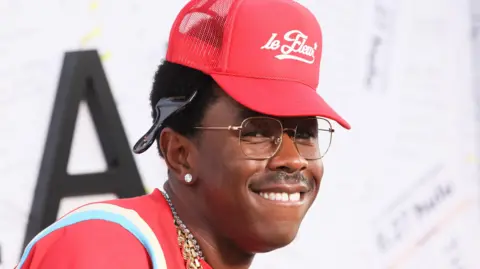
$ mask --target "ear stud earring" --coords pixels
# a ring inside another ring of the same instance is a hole
[[[193,179],[192,175],[188,173],[184,176],[184,179],[186,183],[191,183]]]

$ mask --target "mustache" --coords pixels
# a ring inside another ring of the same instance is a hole
[[[302,173],[298,172],[293,173],[293,174],[282,171],[278,171],[278,172],[271,173],[266,179],[267,182],[275,183],[280,184],[302,184],[309,187],[310,190],[314,188],[315,183],[313,179],[309,179],[304,175]]]

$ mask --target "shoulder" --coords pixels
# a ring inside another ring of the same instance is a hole
[[[84,222],[80,222],[74,225],[55,230],[36,242],[28,252],[27,248],[25,255],[25,260],[20,262],[18,269],[69,268],[75,269],[118,268],[141,268],[146,269],[151,267],[149,256],[146,250],[135,236],[124,229],[120,226],[100,220],[91,220]]]
[[[90,263],[85,267],[74,267],[78,268],[100,268],[115,267],[117,263],[122,265],[117,268],[150,268],[150,259],[155,263],[165,264],[164,249],[169,247],[171,241],[175,242],[171,213],[167,204],[160,192],[156,190],[152,194],[128,199],[121,199],[89,204],[76,209],[61,218],[36,236],[25,250],[24,255],[19,265],[40,261],[45,262],[50,259],[58,263],[60,256],[70,261],[74,260],[83,263]],[[21,268],[51,268],[47,267],[18,267]],[[131,263],[136,264],[130,267],[126,265]],[[167,254],[171,255],[172,249]]]

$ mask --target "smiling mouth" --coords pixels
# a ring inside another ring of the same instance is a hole
[[[250,191],[265,201],[275,202],[277,204],[283,204],[290,205],[303,204],[306,198],[306,194],[311,191],[311,187],[307,184],[298,183],[294,184],[278,183],[273,184],[271,183],[265,183],[263,184],[249,187]]]
[[[302,205],[305,200],[307,192],[299,191],[278,191],[272,190],[256,191],[250,190],[254,195],[258,197],[262,200],[268,202],[273,202],[274,204],[285,205]]]
[[[299,192],[290,193],[282,192],[283,193],[277,192],[258,192],[256,194],[267,200],[281,202],[297,202],[301,201],[303,197],[303,193]]]

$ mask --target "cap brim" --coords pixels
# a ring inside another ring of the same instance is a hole
[[[318,116],[333,120],[346,129],[351,129],[350,124],[346,121],[327,104],[322,97],[317,94],[315,90],[305,84],[299,82],[285,81],[269,79],[262,79],[216,74],[210,74],[213,78],[224,91],[235,100],[242,105],[252,110],[263,114],[280,117],[289,117]]]

